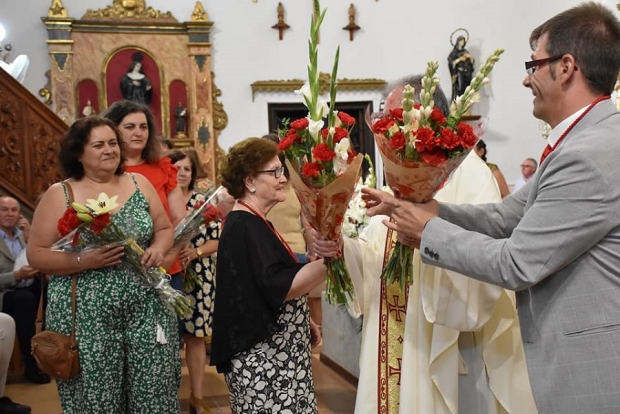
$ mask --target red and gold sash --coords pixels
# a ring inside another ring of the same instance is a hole
[[[401,366],[402,361],[406,311],[408,301],[409,285],[406,285],[405,291],[401,292],[398,282],[387,287],[384,281],[381,285],[381,299],[379,313],[380,320],[379,327],[379,338],[378,349],[379,353],[378,364],[378,413],[384,414],[399,413]],[[396,233],[388,228],[383,264],[385,266],[391,255],[396,243]]]

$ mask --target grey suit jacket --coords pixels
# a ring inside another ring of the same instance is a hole
[[[447,268],[483,281],[517,291],[517,304],[531,385],[540,414],[620,413],[620,114],[609,100],[597,104],[573,129],[540,167],[535,176],[520,190],[505,199],[503,203],[473,206],[440,205],[440,218],[434,218],[427,223],[422,236],[421,251],[424,262]]]
[[[2,310],[4,293],[8,290],[12,290],[16,285],[17,281],[15,279],[13,270],[16,258],[11,253],[4,240],[0,237],[0,310]],[[24,239],[19,235],[19,241],[23,248],[26,246]]]

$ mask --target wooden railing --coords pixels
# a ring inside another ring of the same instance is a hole
[[[38,197],[53,183],[61,179],[56,160],[61,136],[67,131],[68,127],[54,112],[4,70],[0,69],[0,192],[15,198],[28,210],[33,210]]]

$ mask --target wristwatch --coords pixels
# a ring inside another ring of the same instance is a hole
[[[196,249],[196,254],[198,258],[202,257],[203,253],[199,247],[197,248]]]

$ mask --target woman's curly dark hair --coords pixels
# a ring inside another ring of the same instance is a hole
[[[267,139],[257,138],[253,137],[244,140],[231,147],[227,155],[221,161],[219,167],[219,173],[221,182],[231,196],[237,199],[244,197],[246,189],[244,181],[248,176],[254,175],[264,167],[264,165],[280,154],[275,143]]]
[[[76,120],[72,125],[67,132],[62,138],[60,144],[60,149],[58,155],[58,161],[61,171],[66,178],[72,178],[78,180],[84,178],[84,169],[82,164],[79,160],[84,153],[84,149],[89,140],[92,130],[98,127],[106,126],[110,128],[116,136],[120,150],[120,156],[119,165],[115,172],[115,176],[124,173],[123,166],[125,161],[124,150],[124,143],[121,135],[115,124],[109,119],[97,116],[90,116]]]

